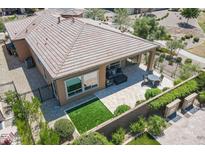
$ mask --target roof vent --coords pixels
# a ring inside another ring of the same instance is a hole
[[[58,17],[58,23],[57,24],[61,23],[60,22],[60,17]]]
[[[33,23],[33,27],[35,24],[36,23]]]
[[[72,23],[76,22],[75,21],[75,18],[72,17]]]

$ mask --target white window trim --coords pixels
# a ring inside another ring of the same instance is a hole
[[[73,78],[76,78],[74,77],[64,80],[64,85],[66,94],[66,98],[67,100],[74,97],[78,96],[84,93],[87,93],[88,92],[99,88],[99,70],[96,70],[85,74],[79,75],[81,76],[75,76],[77,77],[81,77],[82,81],[81,84],[82,88],[82,92],[74,95],[72,96],[68,96],[67,85],[66,86],[66,81]],[[97,72],[97,86],[93,88],[86,90],[85,90],[84,86],[83,82],[84,84],[84,75],[91,73],[93,72]]]

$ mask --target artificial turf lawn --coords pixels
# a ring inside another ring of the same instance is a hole
[[[159,145],[161,144],[152,137],[152,136],[147,133],[144,133],[143,135],[136,138],[128,143],[128,145]]]
[[[80,134],[81,132],[81,134],[89,130],[113,117],[113,115],[104,105],[98,98],[91,100],[86,103],[85,104],[75,108],[68,111],[67,112],[67,113],[77,129]]]

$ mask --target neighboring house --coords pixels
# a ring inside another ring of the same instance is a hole
[[[158,45],[130,34],[120,32],[120,31],[102,23],[89,19],[77,17],[71,17],[67,14],[60,15],[53,15],[51,11],[46,11],[43,13],[17,21],[6,23],[5,26],[11,40],[15,46],[20,60],[24,61],[27,57],[32,56],[39,71],[44,77],[48,84],[52,84],[54,89],[56,98],[58,99],[61,105],[68,103],[87,95],[92,94],[97,91],[106,87],[107,80],[106,77],[106,69],[114,67],[126,67],[128,64],[127,59],[135,59],[137,63],[140,63],[141,55],[145,53],[149,53],[149,59],[147,69],[152,70],[154,59],[156,49]]]
[[[27,11],[26,10],[25,8],[1,8],[0,10],[0,14],[3,16],[10,15],[19,14],[23,14]]]

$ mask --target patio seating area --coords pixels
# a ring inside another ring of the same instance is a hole
[[[159,82],[154,83],[154,86],[160,88],[158,89],[162,89],[166,87],[173,87],[173,82],[171,78],[165,77],[154,71],[154,72],[148,72],[146,71],[147,67],[144,65],[136,66],[138,65],[131,65],[122,70],[123,72],[127,77],[127,81],[122,83],[118,85],[113,85],[107,88],[95,93],[95,94],[104,104],[113,114],[115,110],[119,105],[121,105],[125,104],[133,108],[136,106],[136,102],[141,100],[145,100],[145,96],[144,95],[147,89],[154,87],[152,83],[154,82],[150,80],[150,79],[146,78],[147,82],[146,84],[144,81],[144,76],[149,76],[149,73],[150,73],[159,80]]]

